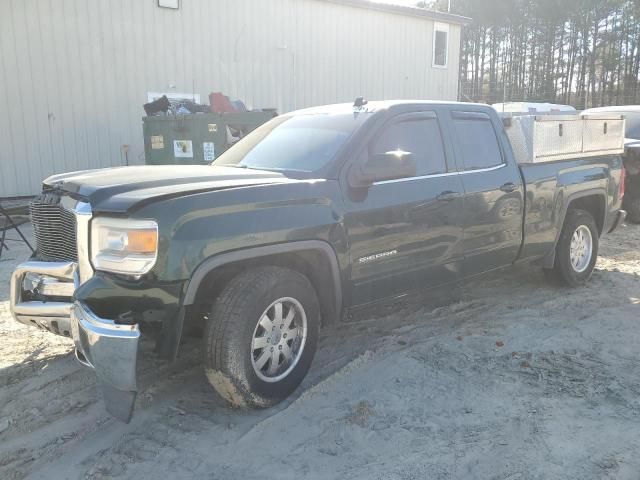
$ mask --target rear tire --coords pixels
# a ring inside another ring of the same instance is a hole
[[[587,282],[593,273],[597,259],[599,243],[599,232],[593,216],[587,211],[576,209],[569,209],[567,213],[560,237],[557,244],[555,261],[553,269],[544,269],[545,277],[553,283],[558,283],[573,287],[581,286]]]
[[[308,372],[316,349],[320,319],[320,310],[315,290],[306,276],[286,268],[268,266],[258,268],[241,273],[231,280],[219,296],[206,323],[204,334],[204,359],[205,371],[211,385],[227,402],[236,407],[269,407],[283,400],[295,390]]]

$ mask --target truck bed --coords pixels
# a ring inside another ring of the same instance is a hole
[[[524,259],[551,254],[561,230],[566,207],[571,199],[581,199],[585,202],[604,197],[607,206],[599,222],[601,234],[608,232],[615,221],[608,213],[618,198],[619,185],[622,175],[622,157],[618,155],[584,157],[543,163],[520,163],[519,167],[526,188],[525,201],[525,213],[523,219],[523,230],[524,242],[520,257]]]

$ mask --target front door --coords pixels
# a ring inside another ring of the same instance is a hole
[[[461,245],[463,230],[463,187],[450,158],[454,154],[445,147],[437,114],[429,111],[396,116],[384,125],[363,154],[369,155],[399,150],[411,152],[417,165],[417,176],[410,178],[377,182],[365,189],[355,189],[345,186],[345,222],[349,240],[352,266],[351,279],[352,305],[361,305],[414,289],[432,287],[456,280],[462,257]]]

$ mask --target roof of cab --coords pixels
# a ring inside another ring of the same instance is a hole
[[[353,102],[349,103],[332,104],[306,108],[288,113],[288,115],[330,114],[339,114],[352,113],[356,111],[363,113],[374,113],[380,111],[387,110],[399,106],[407,106],[411,105],[418,106],[459,106],[463,108],[480,107],[491,109],[490,105],[482,104],[461,102],[449,101],[427,100],[386,100],[384,101],[369,101],[361,107],[356,107]]]

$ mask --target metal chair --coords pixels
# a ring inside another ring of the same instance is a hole
[[[0,247],[0,260],[2,256],[4,250],[10,251],[7,243],[9,241],[23,241],[29,248],[35,254],[35,250],[8,213],[2,205],[0,201],[0,219],[4,218],[5,222],[1,228]],[[18,234],[22,240],[16,239],[11,239],[7,238],[7,231],[12,229],[15,230]]]

